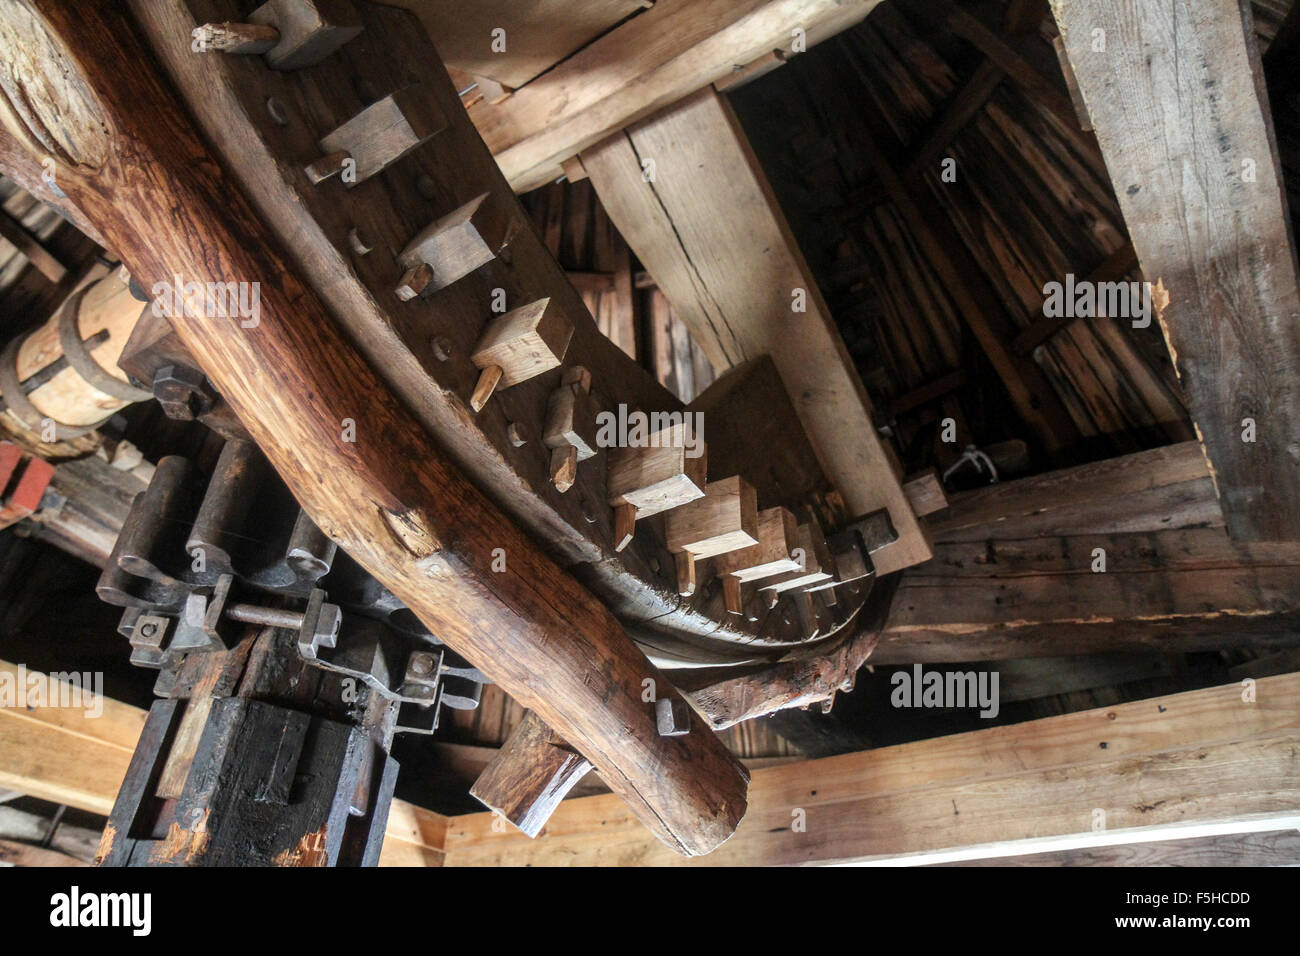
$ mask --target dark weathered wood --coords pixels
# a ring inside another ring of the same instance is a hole
[[[471,794],[529,836],[537,836],[555,808],[591,769],[591,764],[571,748],[530,710],[515,728],[500,750],[469,789]]]
[[[6,6],[4,14],[11,41],[53,45],[62,59],[34,63],[36,79],[69,75],[88,92],[83,108],[88,117],[74,145],[82,163],[63,174],[71,201],[96,223],[146,286],[179,273],[188,280],[261,282],[261,320],[255,329],[241,328],[238,319],[175,317],[176,330],[317,524],[406,603],[425,624],[583,752],[653,831],[678,852],[706,853],[728,838],[744,811],[747,774],[705,727],[681,738],[659,738],[652,709],[640,701],[641,681],[658,676],[605,607],[557,566],[454,466],[349,342],[291,263],[275,247],[241,193],[225,180],[169,89],[162,84],[133,24],[116,4],[81,4],[75,12],[54,2]],[[508,555],[508,571],[493,571],[495,548]],[[344,419],[355,422],[355,442],[342,440]],[[39,79],[23,88],[29,98],[42,101]]]
[[[917,149],[906,170],[906,175],[913,178],[920,176],[934,163],[964,126],[982,109],[998,85],[1006,76],[1002,69],[988,59],[983,59],[972,75],[945,107]]]
[[[1056,453],[1076,442],[1079,432],[1041,370],[1031,361],[1014,353],[1009,347],[1011,324],[1004,306],[929,193],[909,190],[896,170],[893,157],[900,145],[883,118],[869,110],[862,114],[876,144],[868,157],[882,186],[950,296],[962,318],[1001,379],[1018,413],[1050,453]],[[853,69],[861,69],[856,60],[848,58]]]
[[[832,650],[822,651],[818,655],[734,674],[715,670],[683,671],[676,675],[676,684],[714,727],[720,729],[785,710],[833,700],[837,691],[851,689],[857,672],[870,657],[875,649],[901,574],[893,575],[877,583],[852,629]]]
[[[1300,540],[1300,288],[1295,250],[1249,7],[1234,0],[1193,0],[1183,3],[1053,0],[1052,7],[1145,275],[1158,286],[1154,303],[1210,460],[1229,532],[1242,540]],[[1095,30],[1104,30],[1108,40],[1104,56],[1091,51]],[[1254,420],[1255,441],[1243,441],[1244,419]]]
[[[1044,315],[1038,317],[1017,335],[1012,344],[1013,349],[1023,355],[1029,354],[1038,346],[1075,321],[1074,316],[1051,317]],[[1125,243],[1109,256],[1091,273],[1086,278],[1086,282],[1095,283],[1120,281],[1138,267],[1136,252],[1131,243]],[[1101,321],[1108,321],[1114,318],[1098,316]]]
[[[950,496],[948,509],[931,520],[931,529],[937,541],[975,540],[1164,530],[1194,526],[1222,526],[1222,521],[1201,447],[1195,442],[1186,442],[1068,469],[1063,469]]]
[[[1300,544],[1288,542],[1246,544],[1231,542],[1220,528],[1124,535],[1084,535],[1062,538],[972,541],[938,545],[934,562],[905,575],[872,661],[891,664],[925,661],[964,661],[1140,650],[1188,652],[1233,646],[1286,647],[1300,645]]]

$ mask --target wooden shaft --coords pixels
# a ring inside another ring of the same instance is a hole
[[[693,734],[660,738],[652,706],[641,701],[643,680],[665,683],[602,604],[552,561],[456,468],[340,331],[316,294],[275,246],[242,194],[227,181],[153,65],[153,58],[120,5],[97,0],[71,8],[54,0],[23,0],[3,6],[0,56],[26,64],[24,96],[38,106],[10,119],[10,128],[31,131],[30,151],[52,137],[42,118],[59,116],[63,149],[80,160],[61,171],[60,185],[141,279],[150,283],[178,273],[196,282],[260,282],[260,322],[246,328],[239,319],[172,316],[175,329],[318,526],[396,594],[428,627],[581,752],[654,834],[684,856],[707,853],[729,837],[745,811],[748,773],[700,721]],[[72,88],[79,94],[56,109],[43,101],[44,90]],[[353,420],[355,441],[342,440],[345,419]],[[59,50],[49,61],[27,51]]]

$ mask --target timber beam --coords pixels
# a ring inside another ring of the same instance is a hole
[[[153,56],[122,6],[96,0],[73,9],[52,0],[26,1],[4,7],[4,57],[25,66],[7,98],[23,105],[7,122],[34,156],[56,150],[58,185],[147,287],[177,275],[199,283],[260,282],[260,318],[252,327],[234,317],[172,316],[176,331],[317,525],[404,602],[422,622],[585,755],[646,825],[678,854],[706,854],[728,839],[745,810],[748,774],[700,720],[686,736],[659,737],[652,709],[639,700],[643,680],[662,680],[605,607],[557,565],[464,475],[344,335],[318,295],[273,240],[241,191],[225,177],[175,95],[152,68]],[[507,571],[494,570],[495,556],[508,555]]]
[[[751,811],[733,839],[718,852],[692,864],[752,866],[858,862],[919,864],[1031,854],[1090,847],[1124,847],[1214,835],[1296,829],[1300,791],[1293,752],[1300,743],[1300,674],[1258,679],[1249,691],[1232,684],[851,754],[754,770]],[[681,861],[657,846],[628,813],[609,796],[592,796],[563,802],[536,841],[492,826],[493,814],[481,813],[448,818],[444,851],[447,865],[670,865]]]
[[[1185,3],[1052,0],[1052,9],[1146,278],[1155,285],[1154,304],[1213,471],[1229,534],[1240,541],[1300,540],[1300,285],[1295,248],[1249,5],[1233,0],[1189,0]]]
[[[822,469],[853,517],[887,508],[899,539],[872,554],[881,575],[924,561],[930,555],[926,533],[908,504],[896,455],[876,432],[872,405],[842,342],[833,320],[746,137],[724,96],[709,88],[583,152],[581,160],[606,210],[716,368],[727,369],[769,354]],[[717,208],[734,209],[735,215],[716,216]]]
[[[1300,542],[1239,543],[1229,540],[1220,527],[1133,534],[974,540],[937,545],[932,563],[906,572],[871,663],[954,662],[1126,651],[1211,651],[1229,647],[1292,647],[1300,645]]]
[[[527,192],[563,175],[562,163],[650,114],[780,51],[787,54],[800,52],[864,19],[880,0],[657,0],[653,8],[627,21],[495,105],[482,100],[471,109],[471,116],[516,192]]]

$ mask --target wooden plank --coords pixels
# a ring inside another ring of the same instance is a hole
[[[419,17],[448,65],[475,76],[489,77],[515,90],[521,87],[626,18],[641,11],[647,5],[640,0],[585,0],[577,4],[564,0],[475,0],[471,4],[460,0],[382,0],[388,4],[409,9]],[[504,30],[497,48],[495,30]]]
[[[715,854],[692,863],[706,865],[770,865],[860,861],[936,862],[1078,847],[1124,845],[1224,833],[1296,829],[1300,787],[1292,753],[1300,738],[1300,674],[1258,680],[1255,702],[1243,702],[1241,685],[1233,684],[969,733],[754,771],[751,811],[735,836]],[[564,802],[539,840],[492,832],[490,813],[450,819],[446,847],[448,865],[662,865],[684,862],[661,850],[615,800],[599,796]]]
[[[39,18],[5,7],[5,23],[37,48],[60,50],[57,60],[21,54],[31,64],[22,89],[45,110],[39,77],[77,71],[79,88],[95,94],[77,105],[86,114],[68,128],[83,165],[66,171],[61,184],[73,203],[97,223],[145,286],[177,273],[200,283],[266,277],[261,286],[261,319],[253,335],[234,320],[174,315],[173,326],[313,520],[406,604],[426,625],[598,765],[612,789],[628,797],[650,826],[683,853],[706,853],[730,835],[744,810],[747,773],[704,726],[684,737],[662,738],[638,693],[643,679],[659,677],[604,605],[565,572],[471,483],[342,333],[320,299],[281,252],[244,196],[225,178],[186,113],[159,75],[125,11],[95,7],[76,14],[41,1]],[[492,571],[497,548],[510,556],[508,572]],[[345,419],[355,423],[355,442],[339,433]]]
[[[1150,534],[939,544],[934,562],[905,574],[872,662],[896,664],[920,661],[968,661],[1118,651],[1156,650],[1186,652],[1236,646],[1289,647],[1300,643],[1300,543],[1233,543],[1220,528]]]
[[[1070,535],[1076,533],[1114,533],[1163,530],[1196,525],[1222,526],[1222,519],[1210,485],[1208,469],[1198,442],[1187,442],[1052,472],[950,496],[948,509],[929,524],[937,541]]]
[[[658,0],[653,8],[618,27],[519,90],[509,100],[492,109],[480,103],[470,113],[515,191],[523,193],[560,177],[562,162],[644,117],[699,90],[775,50],[791,51],[796,35],[805,36],[808,47],[863,20],[880,0]]]
[[[1024,423],[1033,430],[1044,449],[1053,457],[1079,439],[1078,430],[1046,376],[1035,363],[1014,353],[1008,345],[1013,325],[1005,307],[954,226],[928,190],[909,190],[896,169],[893,156],[901,146],[882,115],[869,109],[862,114],[874,144],[867,156],[883,189],[955,305],[960,316],[1000,378],[1014,406]],[[852,69],[862,73],[862,67],[855,57],[846,58]],[[863,76],[868,89],[872,84]]]
[[[1172,5],[1149,0],[1133,3],[1053,0],[1052,7],[1145,275],[1157,285],[1156,308],[1211,463],[1229,533],[1243,540],[1300,540],[1300,292],[1295,251],[1249,8],[1231,0],[1200,0]],[[1100,29],[1110,38],[1105,55],[1092,53],[1092,36]],[[1255,422],[1256,441],[1243,441],[1243,419]]]
[[[872,555],[881,574],[924,561],[930,554],[925,534],[908,505],[895,456],[875,431],[872,407],[823,299],[742,131],[725,100],[713,91],[704,91],[584,153],[583,162],[606,209],[716,369],[725,369],[765,354],[771,356],[824,472],[855,516],[887,507],[900,538]],[[654,182],[643,180],[642,160],[654,162]],[[795,310],[795,290],[802,290],[804,311]],[[720,207],[732,211],[725,217],[712,213]]]
[[[917,148],[906,172],[907,177],[916,178],[923,174],[943,152],[957,135],[985,105],[1006,74],[988,59],[983,59],[978,65],[972,75],[944,107]]]
[[[86,862],[59,851],[5,839],[0,839],[0,864],[19,867],[79,867],[88,866]]]
[[[1177,840],[1061,850],[1015,856],[961,861],[937,865],[960,866],[1073,867],[1233,867],[1294,866],[1300,863],[1300,831],[1281,831],[1232,833]]]
[[[107,815],[125,773],[145,718],[142,710],[104,698],[102,714],[94,718],[84,709],[54,706],[6,706],[0,709],[0,789],[11,789],[57,803],[65,804]],[[17,664],[0,661],[0,681],[14,689],[31,675],[44,682],[46,675],[20,668]]]

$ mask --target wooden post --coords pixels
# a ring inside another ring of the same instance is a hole
[[[8,119],[31,153],[57,142],[58,184],[146,285],[180,274],[189,282],[260,282],[260,317],[250,328],[236,318],[172,316],[177,332],[318,526],[403,600],[426,625],[585,755],[653,833],[684,856],[707,853],[729,837],[745,810],[748,773],[702,725],[683,737],[659,737],[652,705],[641,702],[642,680],[662,680],[606,608],[550,559],[456,468],[338,328],[315,293],[275,245],[243,195],[225,179],[169,88],[160,81],[151,55],[121,6],[97,0],[71,8],[51,0],[24,0],[4,5],[0,54],[23,67],[21,92],[30,108]],[[56,105],[45,98],[49,89],[73,91]],[[492,569],[505,554],[507,571]]]
[[[1300,289],[1295,248],[1251,18],[1236,0],[1192,0],[1182,3],[1052,0],[1052,8],[1146,279],[1155,284],[1151,297],[1212,469],[1229,533],[1238,540],[1300,540]]]

